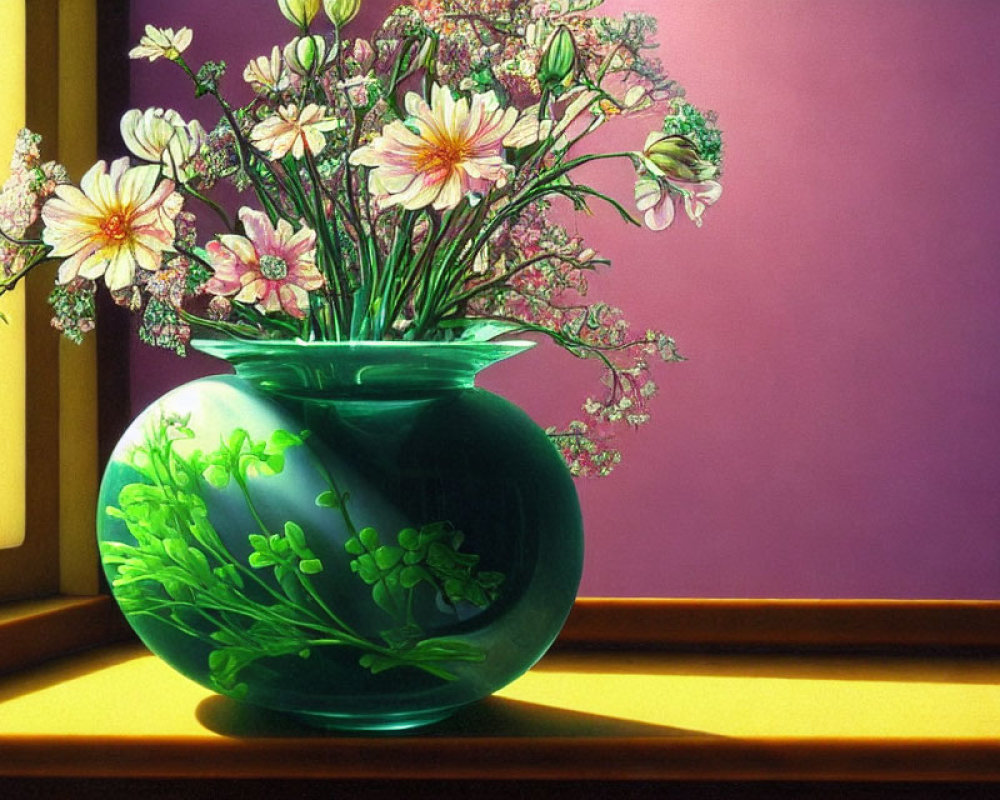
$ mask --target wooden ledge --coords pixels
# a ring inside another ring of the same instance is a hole
[[[852,650],[856,649],[1000,652],[1000,601],[675,599],[579,597],[556,644],[558,648],[609,647],[673,649]],[[134,638],[111,597],[58,596],[44,599],[7,604],[0,607],[0,674],[23,669],[47,660],[91,647]]]
[[[36,600],[17,602],[3,605],[0,609],[0,674],[23,669],[46,660],[96,646],[122,640],[131,634],[112,598],[108,596],[77,597],[64,595]]]
[[[721,600],[579,599],[555,650],[510,687],[438,725],[398,736],[372,737],[317,733],[273,714],[240,706],[184,679],[135,642],[107,645],[26,670],[27,664],[128,636],[111,598],[55,598],[6,608],[0,614],[0,670],[16,673],[0,676],[0,795],[9,796],[4,786],[34,791],[33,781],[89,781],[95,798],[118,781],[182,781],[187,790],[211,778],[246,787],[248,781],[328,781],[359,786],[383,785],[388,795],[404,787],[457,782],[453,796],[464,796],[463,783],[540,781],[555,785],[620,782],[714,782],[726,784],[815,781],[861,786],[865,782],[934,786],[953,781],[978,785],[978,797],[1000,779],[1000,603],[959,601]],[[52,797],[63,797],[68,784],[52,785]]]
[[[865,649],[1000,650],[1000,601],[925,600],[722,599],[579,598],[557,643],[561,646],[645,646],[677,648],[852,649]]]

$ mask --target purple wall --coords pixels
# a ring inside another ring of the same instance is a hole
[[[653,422],[624,441],[625,463],[609,478],[578,483],[589,535],[583,594],[635,596],[992,598],[1000,596],[1000,363],[994,347],[1000,339],[1000,230],[995,203],[1000,172],[1000,87],[993,58],[1000,35],[1000,6],[992,0],[607,0],[608,13],[639,9],[659,14],[663,60],[696,104],[717,109],[728,140],[724,196],[699,232],[683,220],[662,235],[628,228],[604,210],[578,223],[592,246],[616,263],[592,293],[626,309],[633,324],[667,328],[690,361],[660,369]],[[270,0],[133,0],[133,41],[146,23],[195,29],[191,60],[222,57],[230,62],[234,88],[246,61],[292,33]],[[540,350],[493,369],[483,384],[522,404],[543,424],[570,419],[596,375],[554,350]],[[180,74],[162,63],[133,63],[133,106],[170,105],[209,124],[215,117],[209,100],[193,101]],[[131,395],[135,412],[175,382],[220,369],[202,358],[181,362],[136,344]],[[627,202],[632,194],[630,170],[592,169],[593,181]],[[641,148],[648,121],[613,128],[615,146]],[[367,18],[381,17],[389,0],[365,0]]]

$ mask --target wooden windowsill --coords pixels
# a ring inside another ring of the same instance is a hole
[[[102,647],[0,679],[0,778],[313,779],[348,781],[493,780],[608,781],[1000,781],[1000,656],[686,653],[628,649],[559,649],[504,691],[442,723],[410,734],[378,737],[320,733],[277,715],[243,707],[184,679],[136,643]]]
[[[948,651],[1000,651],[1000,601],[966,600],[624,598],[579,597],[558,641],[561,646],[592,646],[731,649],[736,648],[775,649],[864,649]]]
[[[0,733],[0,797],[100,797],[138,779],[144,792],[167,781],[163,796],[208,797],[274,797],[277,783],[312,781],[318,798],[332,782],[353,797],[394,797],[405,782],[407,796],[463,795],[462,784],[487,781],[498,798],[538,780],[546,797],[558,785],[567,797],[618,781],[633,787],[712,782],[727,787],[834,783],[826,797],[840,797],[849,786],[907,786],[901,797],[934,796],[942,782],[972,784],[978,798],[985,782],[1000,782],[1000,602],[659,600],[583,598],[579,600],[556,647],[540,664],[505,690],[435,726],[401,735],[375,737],[316,732],[278,715],[243,707],[184,679],[133,640],[109,597],[62,597],[5,607],[0,618]]]
[[[0,675],[29,667],[41,662],[78,651],[129,638],[130,632],[112,598],[106,595],[88,596],[58,595],[41,599],[7,603],[0,606]]]

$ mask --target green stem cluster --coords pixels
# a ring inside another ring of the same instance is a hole
[[[218,449],[206,454],[196,450],[182,457],[175,443],[195,437],[186,418],[164,417],[133,452],[128,463],[142,479],[124,486],[107,514],[122,521],[134,541],[103,541],[101,548],[103,562],[114,570],[112,585],[126,615],[152,618],[209,646],[208,671],[213,686],[237,697],[248,691],[242,673],[260,659],[293,656],[308,659],[315,648],[344,647],[360,651],[359,664],[373,673],[399,667],[413,667],[448,681],[455,677],[448,662],[482,661],[486,654],[459,639],[426,638],[412,616],[412,590],[420,583],[428,584],[449,602],[467,601],[482,606],[493,601],[502,576],[476,571],[477,557],[458,553],[461,536],[442,523],[400,533],[400,541],[410,545],[406,561],[409,598],[403,610],[397,607],[394,581],[384,571],[404,562],[403,553],[391,564],[397,550],[376,544],[369,551],[357,552],[358,542],[378,539],[371,527],[358,532],[347,509],[347,496],[321,467],[329,489],[317,496],[317,505],[337,511],[346,527],[351,569],[373,588],[373,601],[393,619],[395,625],[382,633],[383,643],[362,635],[328,604],[313,579],[328,568],[310,546],[303,528],[290,519],[276,527],[265,516],[255,502],[251,479],[279,475],[284,468],[287,449],[304,444],[303,436],[277,429],[266,442],[257,442],[239,427],[222,440]],[[206,497],[233,485],[258,530],[247,537],[251,552],[245,563],[226,546],[210,519]]]
[[[503,274],[486,281],[477,281],[477,266],[493,237],[533,204],[553,196],[565,196],[582,209],[592,197],[609,203],[628,222],[639,224],[619,202],[596,190],[570,182],[569,173],[591,162],[611,158],[635,160],[634,152],[618,152],[566,158],[572,143],[552,134],[520,151],[508,150],[504,156],[519,170],[535,174],[528,180],[495,187],[485,197],[467,197],[452,209],[383,209],[374,215],[368,189],[369,167],[354,167],[349,162],[375,104],[360,109],[347,93],[345,60],[339,31],[335,31],[329,64],[302,78],[300,103],[309,98],[333,108],[348,109],[343,135],[322,153],[273,161],[253,146],[238,116],[217,90],[218,71],[204,67],[196,74],[180,56],[176,62],[195,83],[197,93],[215,97],[234,138],[240,172],[248,179],[273,224],[279,219],[310,227],[317,235],[317,265],[327,285],[311,297],[307,321],[292,328],[302,338],[326,340],[434,339],[451,329],[478,296],[496,291],[531,262],[506,264]],[[398,43],[380,95],[398,117],[406,119],[402,95],[421,74],[424,97],[429,101],[435,70],[436,33],[430,30],[405,36]],[[238,308],[235,317],[247,327],[238,330],[209,324],[231,333],[265,335],[279,321]],[[510,33],[504,22],[461,14],[457,18],[473,24],[485,46]],[[609,68],[604,64],[594,80],[580,74],[581,88],[611,100],[599,86]],[[553,119],[557,98],[545,87],[538,111],[539,119]],[[497,92],[503,88],[495,77],[491,80]],[[212,207],[226,221],[225,213]]]

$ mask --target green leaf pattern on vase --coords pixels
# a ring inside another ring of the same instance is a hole
[[[276,429],[267,441],[254,441],[246,430],[236,427],[213,452],[180,456],[173,443],[195,436],[187,418],[165,416],[148,431],[144,444],[133,451],[130,464],[145,480],[127,485],[119,492],[118,505],[106,508],[107,515],[123,520],[137,544],[108,541],[101,543],[102,562],[116,570],[113,585],[127,615],[152,615],[178,630],[211,643],[208,665],[214,687],[239,698],[247,688],[238,678],[245,668],[262,659],[291,655],[308,658],[316,647],[346,646],[360,651],[359,665],[374,673],[411,666],[448,681],[455,678],[444,664],[453,661],[481,661],[486,657],[482,649],[456,641],[429,639],[413,617],[414,594],[422,590],[434,592],[446,604],[468,603],[484,609],[497,598],[503,574],[477,571],[479,556],[459,552],[463,536],[446,521],[401,530],[396,545],[381,545],[376,529],[366,526],[346,540],[345,550],[352,555],[350,571],[372,588],[372,600],[391,620],[378,643],[363,637],[337,616],[313,586],[312,577],[324,571],[324,565],[310,547],[304,529],[294,520],[285,521],[280,531],[272,531],[261,517],[250,491],[249,478],[281,474],[287,448],[302,445],[307,435]],[[226,548],[209,520],[204,494],[225,489],[235,483],[260,531],[247,535],[251,551],[244,564]],[[353,530],[344,497],[334,486],[317,496],[316,505],[340,512],[349,530]],[[245,590],[250,583],[270,596],[266,604],[250,599]]]

